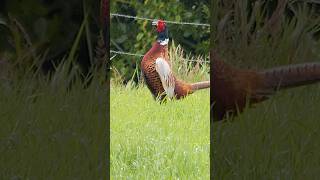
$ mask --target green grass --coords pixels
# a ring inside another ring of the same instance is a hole
[[[215,123],[213,128],[214,138],[214,149],[213,158],[214,174],[216,179],[318,179],[320,172],[320,155],[319,151],[320,147],[320,135],[319,131],[320,127],[320,85],[314,85],[310,87],[303,87],[290,90],[279,93],[271,99],[259,105],[254,108],[248,109],[240,116],[231,121],[219,123]]]
[[[101,85],[94,80],[92,84],[86,89],[79,83],[74,85],[68,92],[63,83],[59,82],[54,83],[36,79],[25,79],[14,82],[11,85],[0,82],[0,169],[0,179],[94,179],[105,178],[106,172],[106,124],[106,103],[107,95],[105,86]]]
[[[196,92],[183,100],[171,101],[161,105],[154,100],[148,89],[144,85],[133,89],[129,84],[125,87],[120,85],[113,85],[111,88],[111,147],[111,179],[209,179],[209,146],[210,140],[209,135],[210,131],[209,124],[209,90],[204,90]]]

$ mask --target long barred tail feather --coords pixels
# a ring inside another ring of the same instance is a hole
[[[201,81],[203,82],[199,82],[191,84],[192,90],[194,91],[207,88],[210,88],[210,81]]]
[[[307,63],[305,64],[301,64],[291,65],[280,67],[265,70],[260,72],[265,78],[266,82],[266,88],[271,89],[275,89],[273,90],[280,89],[293,87],[310,84],[317,82],[320,82],[320,63]]]

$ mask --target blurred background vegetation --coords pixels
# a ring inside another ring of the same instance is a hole
[[[278,92],[269,100],[246,110],[236,118],[213,124],[211,131],[213,135],[212,150],[214,178],[219,179],[316,179],[319,175],[319,164],[320,154],[318,150],[320,145],[319,141],[320,135],[319,131],[320,83]],[[211,42],[219,57],[224,61],[237,67],[256,69],[260,69],[282,65],[309,62],[320,62],[320,2],[315,0],[213,0],[211,8]],[[214,67],[214,61],[210,64]]]
[[[211,14],[212,15],[211,22],[212,27],[211,32],[211,41],[212,45],[217,51],[222,56],[229,62],[241,67],[249,67],[258,68],[267,67],[284,64],[318,60],[320,57],[320,1],[308,0],[303,1],[295,0],[249,0],[241,1],[233,0],[229,1],[221,0],[219,1],[212,1]]]
[[[114,13],[142,17],[153,19],[161,19],[180,22],[209,23],[210,10],[209,9],[209,0],[198,0],[194,1],[184,0],[156,0],[152,1],[148,0],[140,0],[136,1],[124,0],[116,0],[111,1],[110,12]],[[129,52],[137,54],[145,54],[151,47],[156,38],[156,35],[150,21],[142,20],[136,20],[120,17],[111,16],[110,50]],[[170,40],[174,41],[176,45],[181,45],[187,54],[208,56],[210,37],[210,27],[184,25],[168,24]],[[125,82],[131,79],[136,69],[138,70],[142,57],[122,55],[117,55],[112,61],[112,65],[123,77],[123,81]],[[137,81],[139,77],[136,76],[132,78]],[[111,53],[111,57],[115,54]]]
[[[0,3],[0,58],[1,66],[6,69],[17,74],[23,74],[26,69],[35,68],[40,69],[43,74],[54,71],[54,67],[70,54],[78,33],[80,32],[77,44],[73,52],[74,56],[73,61],[79,68],[81,73],[85,75],[93,64],[101,64],[95,57],[95,50],[100,34],[100,2],[94,3],[88,0],[81,1],[77,0],[64,1],[62,0],[51,1],[45,0],[2,0]],[[81,29],[82,23],[84,27]]]
[[[108,53],[103,41],[100,14],[100,1],[80,0],[57,0],[53,1],[45,0],[0,0],[0,121],[0,179],[107,179],[107,159],[108,155],[107,148],[108,127],[107,122],[108,111],[107,99],[109,99],[108,86],[105,66]]]

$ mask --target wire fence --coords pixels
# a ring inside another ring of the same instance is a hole
[[[126,52],[111,50],[110,49],[110,53],[116,54],[109,59],[111,60],[118,55],[126,55],[139,57],[143,57],[145,55],[139,54],[138,54]],[[188,59],[182,58],[183,60],[191,62],[198,62],[209,63],[209,61],[205,60],[200,60]]]
[[[156,19],[154,19],[143,17],[134,16],[121,14],[116,13],[112,13],[109,15],[116,17],[122,17],[131,19],[140,20],[154,21]],[[185,22],[181,22],[175,21],[164,20],[164,22],[171,24],[186,25],[201,26],[210,27],[210,24],[202,23]]]
[[[153,21],[156,19],[154,19],[143,17],[134,16],[121,14],[115,13],[110,13],[111,17],[120,17],[132,19],[137,20],[142,20]],[[202,26],[206,27],[210,27],[210,24],[200,23],[185,22],[181,22],[165,20],[163,21],[170,24],[185,25]],[[126,55],[131,56],[142,57],[145,55],[133,53],[120,51],[112,50],[110,50],[110,53],[116,54],[110,58],[110,60],[114,59],[117,55]],[[184,57],[183,60],[193,62],[198,62],[200,61],[199,60],[186,59]],[[208,62],[210,61],[203,60],[199,62],[210,63]]]
[[[109,51],[112,53],[122,55],[126,55],[135,56],[142,57],[145,55],[132,53],[119,51],[111,50]]]

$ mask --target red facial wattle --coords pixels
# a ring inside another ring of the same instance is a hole
[[[165,29],[166,24],[165,23],[163,20],[159,20],[158,22],[157,29],[158,32],[163,32]]]

